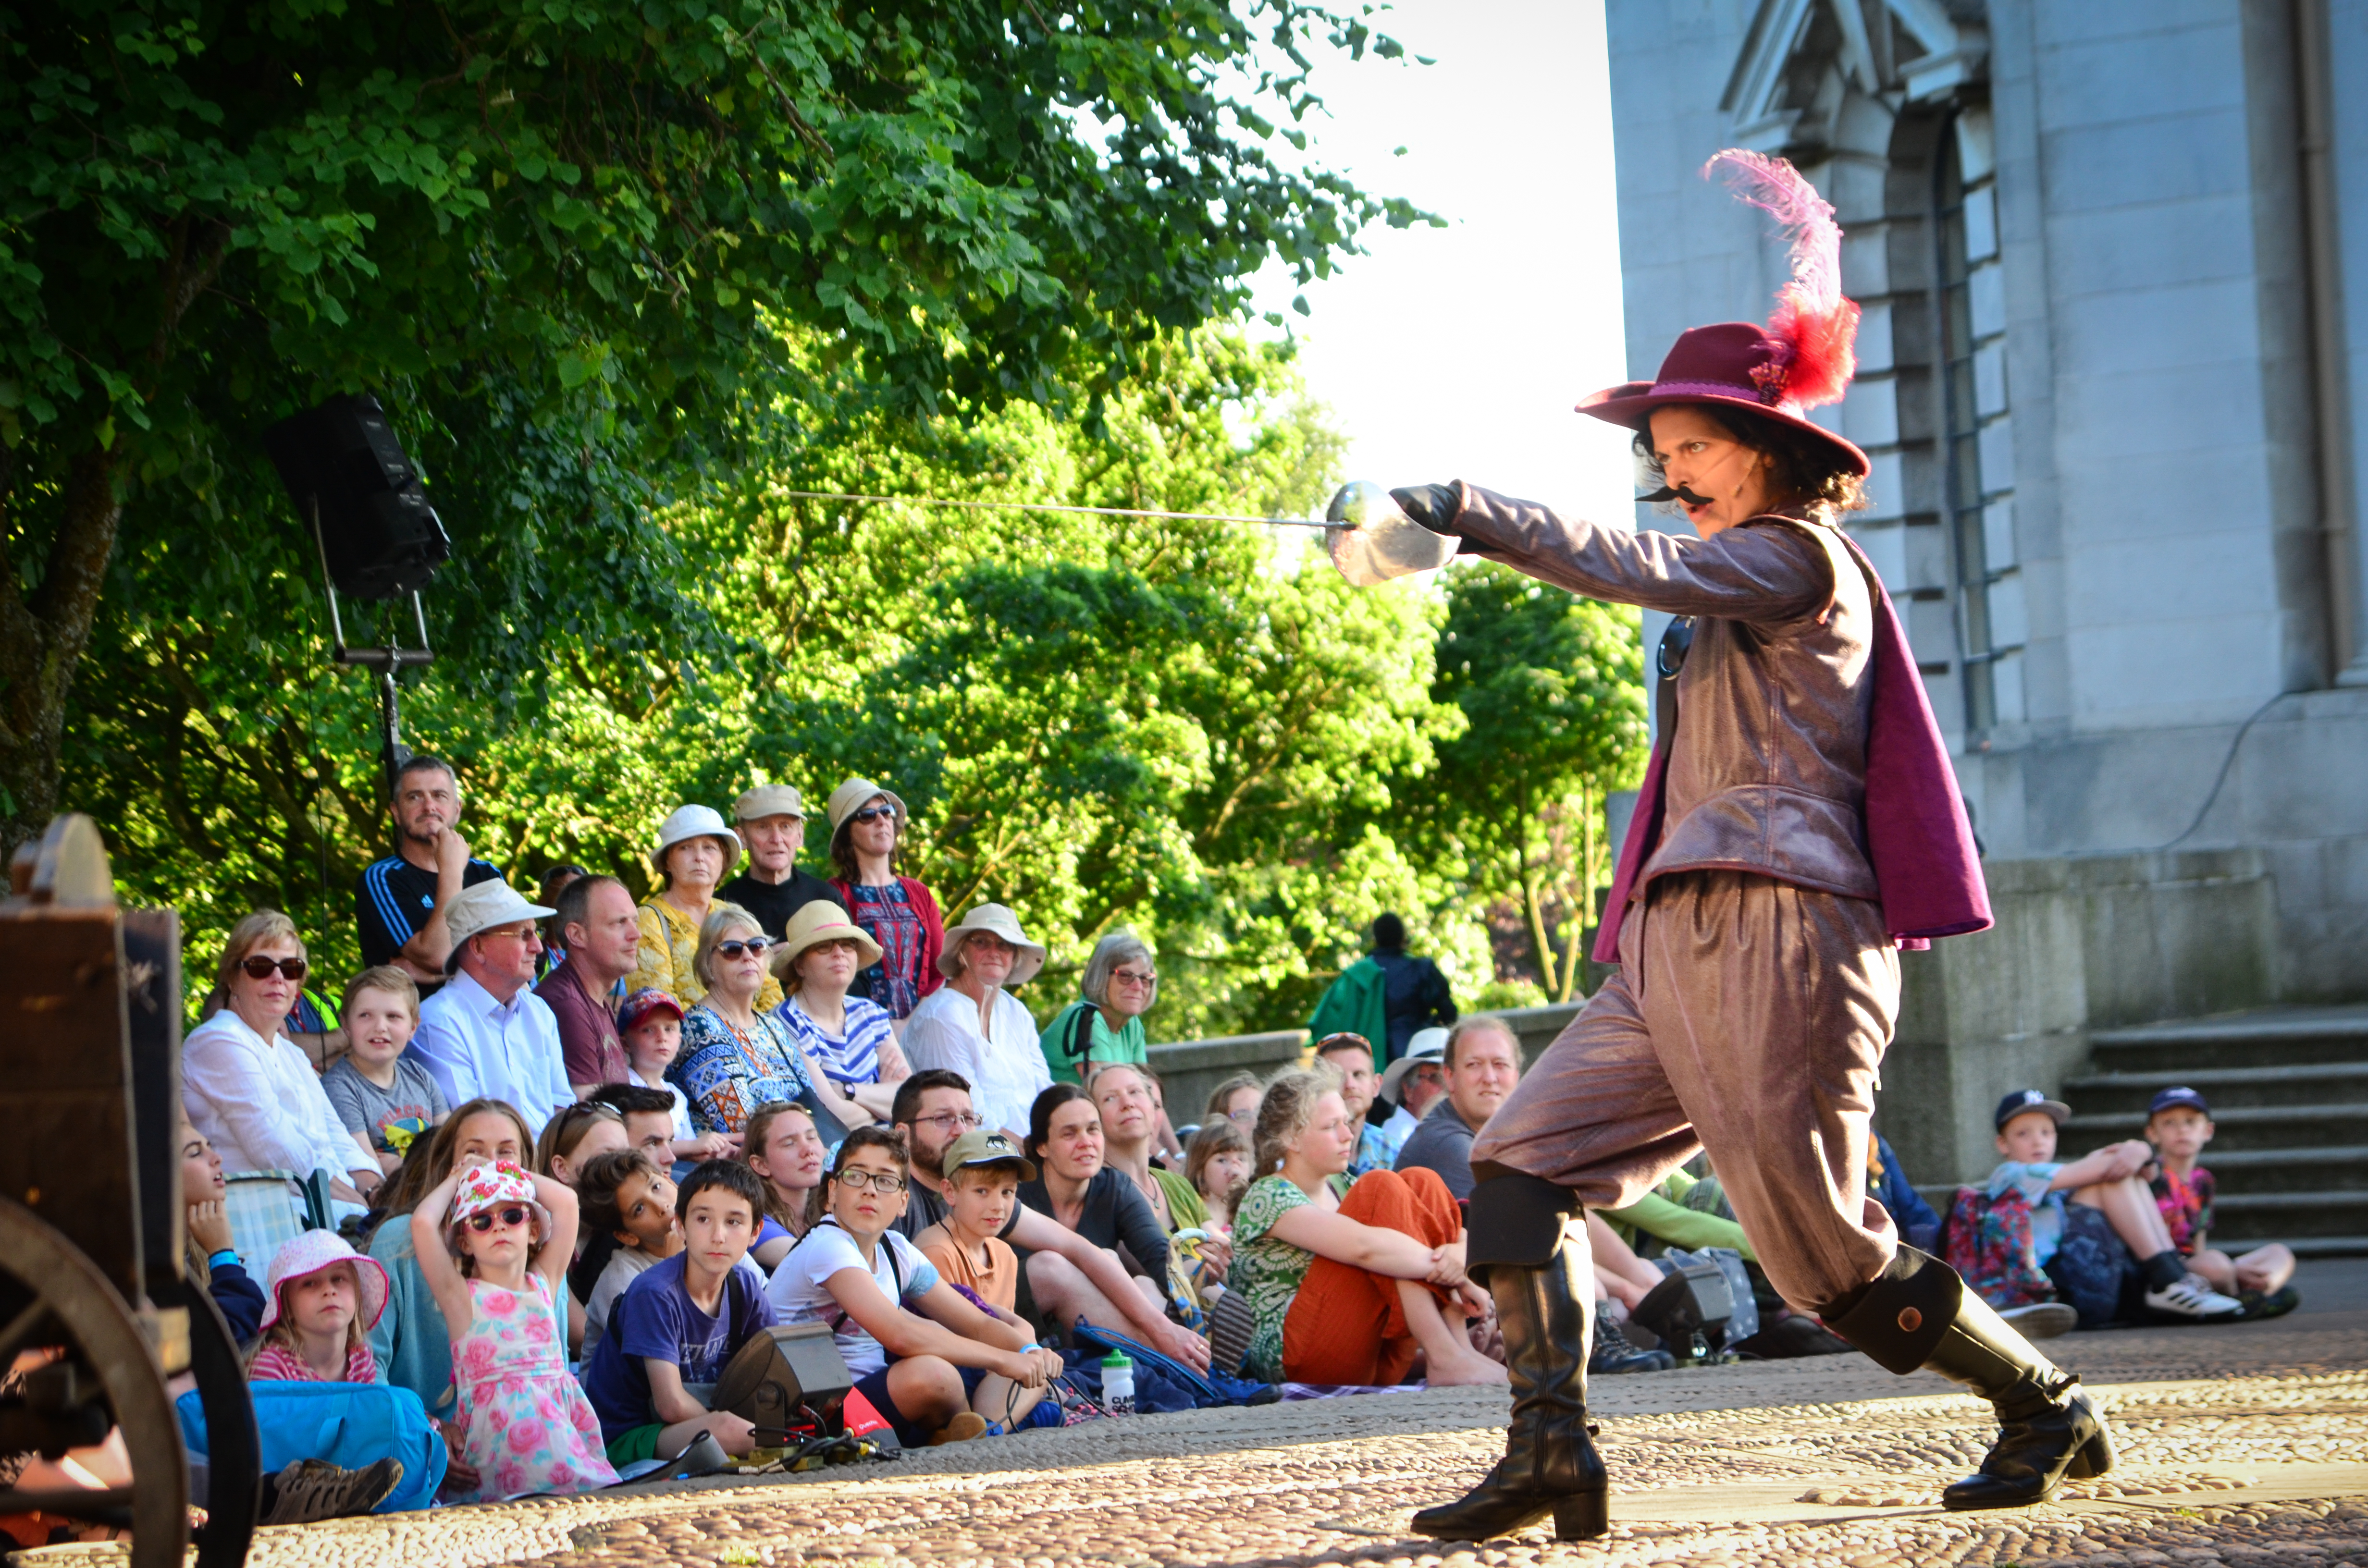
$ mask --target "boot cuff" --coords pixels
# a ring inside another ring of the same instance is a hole
[[[1903,1244],[1885,1271],[1840,1312],[1825,1314],[1827,1326],[1888,1370],[1904,1375],[1924,1367],[1956,1317],[1964,1289],[1959,1275],[1944,1262]]]

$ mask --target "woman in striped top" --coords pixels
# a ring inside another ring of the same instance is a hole
[[[871,999],[848,994],[860,972],[879,960],[881,946],[835,904],[820,899],[803,906],[791,916],[771,963],[786,994],[776,1014],[820,1074],[816,1087],[826,1108],[848,1126],[887,1121],[895,1086],[911,1070],[893,1033],[890,1012]]]

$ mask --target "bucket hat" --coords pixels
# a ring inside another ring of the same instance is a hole
[[[725,846],[725,870],[737,864],[745,847],[736,831],[725,823],[716,810],[702,804],[686,804],[676,809],[662,824],[650,858],[653,868],[662,875],[666,874],[666,852],[677,844],[702,836],[717,838]]]
[[[539,919],[555,915],[555,909],[532,903],[504,881],[495,878],[463,889],[444,905],[451,945],[443,967],[447,975],[455,972],[468,939],[483,931],[525,920]]]
[[[975,905],[958,926],[948,928],[936,963],[940,974],[951,979],[959,972],[958,952],[963,941],[972,934],[987,933],[999,937],[1019,950],[1005,985],[1022,984],[1038,974],[1046,958],[1046,949],[1026,938],[1013,912],[1006,906],[991,903]]]
[[[547,1239],[553,1233],[550,1213],[537,1198],[533,1181],[522,1168],[508,1160],[475,1165],[465,1171],[455,1193],[444,1226],[449,1237],[474,1214],[515,1204],[526,1206],[541,1226],[541,1236]]]
[[[998,1129],[975,1129],[958,1137],[941,1157],[941,1168],[949,1178],[958,1169],[977,1165],[1016,1165],[1021,1182],[1036,1180],[1038,1173],[1035,1165],[1028,1159],[1019,1144]]]
[[[1402,1084],[1416,1067],[1425,1062],[1443,1065],[1445,1042],[1449,1031],[1438,1027],[1417,1031],[1410,1039],[1407,1053],[1391,1063],[1381,1077],[1378,1093],[1382,1098],[1394,1105],[1400,1104]]]
[[[392,1290],[387,1271],[376,1259],[358,1253],[336,1233],[325,1230],[304,1231],[283,1243],[272,1257],[267,1275],[267,1302],[259,1327],[268,1330],[279,1320],[282,1308],[282,1287],[340,1264],[352,1265],[359,1287],[359,1321],[365,1331],[376,1325]]]
[[[788,815],[803,821],[805,815],[800,792],[793,787],[775,784],[757,786],[740,795],[734,803],[734,819],[735,823],[746,823],[778,815]]]
[[[801,906],[785,924],[784,934],[768,961],[771,971],[787,986],[791,983],[791,965],[798,955],[821,943],[837,940],[852,941],[858,948],[860,970],[879,962],[882,950],[878,942],[861,927],[854,924],[837,903],[826,898],[816,898]]]
[[[884,798],[893,809],[901,825],[909,822],[909,813],[904,801],[892,790],[861,778],[850,778],[834,790],[827,804],[827,814],[834,835],[849,814],[875,797]]]

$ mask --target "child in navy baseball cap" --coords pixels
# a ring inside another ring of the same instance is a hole
[[[2277,1315],[2297,1305],[2298,1298],[2289,1283],[2296,1264],[2293,1253],[2282,1244],[2270,1244],[2234,1257],[2208,1244],[2217,1188],[2212,1173],[2197,1162],[2216,1131],[2204,1096],[2190,1086],[2170,1086],[2158,1091],[2150,1101],[2144,1134],[2157,1155],[2148,1184],[2172,1243],[2191,1269],[2220,1292],[2235,1296],[2245,1304],[2247,1317]]]

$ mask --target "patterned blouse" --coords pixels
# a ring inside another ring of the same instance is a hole
[[[808,1015],[795,995],[787,998],[774,1013],[825,1075],[837,1085],[873,1085],[881,1082],[880,1048],[892,1038],[890,1015],[882,1006],[852,993],[844,999],[846,1035],[834,1035]]]
[[[696,1131],[740,1132],[756,1108],[771,1101],[800,1100],[811,1094],[813,1086],[786,1025],[774,1011],[759,1011],[753,1030],[744,1033],[705,1003],[690,1008],[683,1022],[680,1051],[666,1075],[669,1083],[685,1091]]]
[[[2184,1179],[2160,1166],[2149,1184],[2175,1250],[2184,1256],[2192,1256],[2213,1228],[2216,1185],[2211,1171],[2198,1165]]]
[[[900,881],[882,886],[851,884],[850,917],[882,948],[882,960],[858,976],[850,994],[864,994],[895,1019],[907,1018],[923,995],[936,989],[939,977],[921,971],[927,924]]]
[[[1235,1254],[1228,1274],[1228,1287],[1242,1293],[1253,1311],[1253,1335],[1244,1358],[1244,1374],[1275,1383],[1285,1380],[1282,1355],[1284,1321],[1315,1255],[1269,1233],[1281,1216],[1313,1200],[1294,1184],[1277,1174],[1253,1183],[1235,1210],[1233,1236]]]
[[[641,937],[636,970],[628,982],[628,992],[652,987],[674,995],[687,1010],[704,998],[706,988],[692,966],[703,918],[686,915],[660,895],[654,895],[638,905],[638,916]],[[760,1014],[778,1006],[783,997],[780,982],[768,972],[762,982],[754,1006]],[[716,901],[710,902],[709,914],[716,907]]]

